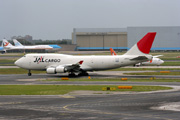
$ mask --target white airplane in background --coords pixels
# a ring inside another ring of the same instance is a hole
[[[19,49],[52,49],[54,48],[48,45],[40,45],[28,46],[24,46],[16,40],[15,39],[13,40],[15,44],[15,46],[14,46],[5,39],[3,39],[3,43],[4,49],[8,50]]]
[[[15,39],[13,39],[14,45],[18,47],[19,46],[24,47],[24,49],[55,49],[62,48],[60,46],[56,45],[40,45],[26,46],[22,45],[20,42]]]
[[[135,66],[148,65],[157,65],[158,66],[164,63],[164,61],[157,57],[164,56],[162,55],[156,55],[158,56],[153,56],[152,60],[144,62],[141,62],[134,65]],[[115,51],[111,48],[110,47],[111,55],[117,55]]]
[[[157,57],[164,56],[162,55],[156,55],[158,56],[153,56],[152,60],[145,62],[140,62],[142,63],[135,64],[135,66],[148,65],[157,65],[158,66],[164,63],[164,61]]]
[[[71,76],[75,76],[75,73],[80,73],[77,75],[88,75],[87,71],[95,71],[112,69],[126,66],[133,65],[138,63],[147,61],[152,60],[152,55],[149,55],[150,50],[156,34],[156,32],[149,32],[138,42],[128,51],[124,54],[123,55],[107,56],[100,55],[98,56],[90,55],[92,56],[77,56],[61,54],[28,54],[22,57],[15,62],[16,65],[20,67],[29,70],[28,75],[31,76],[31,70],[44,70],[49,74],[63,73],[68,72],[70,77]]]

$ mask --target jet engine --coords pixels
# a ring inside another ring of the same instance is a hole
[[[58,67],[54,68],[47,68],[46,72],[49,74],[63,73],[67,72],[67,69],[64,67]]]
[[[56,74],[55,68],[47,68],[46,70],[47,74]]]
[[[56,73],[63,73],[67,72],[67,69],[64,67],[56,67]]]

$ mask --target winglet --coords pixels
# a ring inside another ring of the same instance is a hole
[[[81,65],[83,62],[84,61],[80,61],[79,64]]]
[[[146,54],[149,54],[152,44],[156,35],[156,32],[150,32],[146,34],[137,44],[138,47],[140,51]]]
[[[111,48],[110,47],[111,55],[117,55],[115,51]]]

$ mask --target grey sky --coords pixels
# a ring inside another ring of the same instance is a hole
[[[72,34],[73,28],[123,28],[129,26],[180,26],[180,0],[0,0],[0,39],[7,38],[5,39],[10,39],[10,37],[20,35],[32,35],[34,39],[44,39],[42,40],[51,39],[70,39]]]

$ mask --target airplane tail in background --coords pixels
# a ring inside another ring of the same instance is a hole
[[[117,55],[115,51],[111,48],[110,47],[111,55]]]
[[[128,51],[123,55],[144,55],[149,54],[151,47],[153,43],[154,39],[156,35],[156,32],[151,32],[147,33],[141,40],[138,40],[140,41],[136,43],[138,44],[136,44]]]
[[[3,46],[5,47],[7,47],[14,46],[10,43],[5,39],[3,39]]]
[[[17,46],[23,46],[20,42],[15,39],[13,39],[13,41],[16,47]]]

